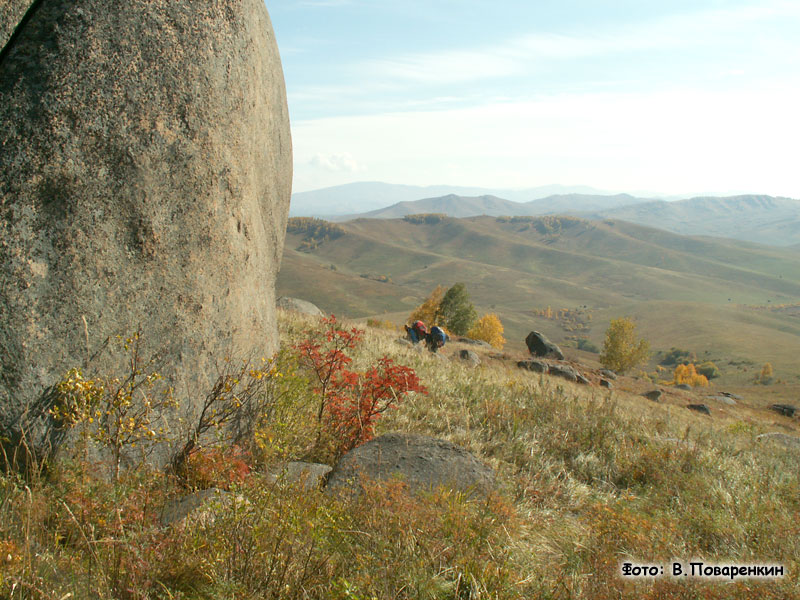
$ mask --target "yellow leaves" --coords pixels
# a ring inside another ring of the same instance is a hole
[[[636,340],[636,324],[629,318],[622,317],[611,321],[606,333],[602,352],[600,356],[600,361],[603,366],[619,373],[623,373],[638,365],[647,361],[649,357],[649,343],[644,340]]]
[[[691,363],[686,365],[682,364],[678,365],[675,369],[673,377],[673,382],[676,384],[687,384],[693,387],[708,387],[708,380],[704,375],[697,373],[695,365]]]
[[[506,342],[503,336],[504,328],[498,316],[493,313],[483,315],[467,333],[467,337],[477,340],[481,340],[486,342],[498,349],[502,349]]]
[[[412,323],[417,320],[423,321],[426,325],[431,326],[436,324],[436,318],[439,307],[446,291],[445,286],[438,285],[431,293],[425,301],[412,312],[409,318]]]

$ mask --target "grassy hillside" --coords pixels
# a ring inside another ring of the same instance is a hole
[[[536,315],[537,308],[579,308],[592,313],[592,322],[578,334],[600,345],[609,319],[628,314],[636,316],[640,329],[656,350],[682,347],[729,362],[772,363],[786,380],[798,377],[794,356],[800,340],[800,318],[794,313],[781,312],[778,306],[797,303],[800,296],[800,257],[795,251],[713,238],[688,237],[618,221],[593,222],[572,218],[543,217],[510,219],[479,217],[466,219],[448,219],[436,224],[416,224],[401,220],[358,220],[341,224],[347,234],[310,252],[297,252],[301,241],[290,235],[287,240],[283,267],[278,279],[278,293],[306,298],[329,312],[360,318],[382,315],[401,323],[436,285],[465,281],[479,312],[497,312],[503,321],[511,349],[522,349],[524,336],[533,328],[542,331],[564,345],[577,332],[565,330],[564,323]],[[741,365],[725,371],[734,383],[745,383],[752,375]],[[360,275],[385,276],[392,281],[382,284]]]
[[[796,245],[800,236],[800,200],[751,195],[726,198],[696,198],[672,202],[655,201],[602,211],[597,216],[628,221],[687,235],[707,235],[720,236],[779,246]]]
[[[295,345],[325,329],[318,320],[279,312],[283,354],[260,382],[254,446],[210,443],[193,455],[182,484],[172,476],[150,470],[133,454],[117,485],[103,479],[104,464],[87,463],[81,450],[23,478],[9,474],[0,476],[0,595],[4,598],[136,598],[437,599],[592,599],[798,599],[800,480],[796,466],[800,450],[756,438],[759,433],[779,430],[797,436],[797,421],[745,405],[711,403],[712,417],[685,409],[695,395],[671,390],[660,404],[641,398],[642,382],[627,377],[617,380],[613,391],[526,372],[483,354],[483,364],[469,369],[454,359],[457,343],[436,355],[395,343],[396,333],[362,328],[364,340],[350,352],[352,370],[363,371],[384,355],[413,368],[428,391],[405,398],[378,423],[378,432],[399,431],[435,436],[462,446],[495,470],[498,479],[491,495],[471,497],[442,488],[413,496],[401,480],[366,483],[360,496],[343,496],[276,481],[267,474],[285,460],[335,461],[317,433],[316,416],[320,397],[313,390],[313,374],[298,363]],[[715,580],[669,576],[674,560],[687,569],[694,560],[710,564],[780,564],[786,571],[782,579]],[[163,508],[201,488],[214,500],[187,518],[164,526],[160,520]],[[622,578],[620,568],[623,562],[665,565],[665,576],[640,579]]]

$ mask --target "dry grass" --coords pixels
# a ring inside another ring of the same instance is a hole
[[[470,499],[445,490],[412,497],[399,482],[376,483],[360,498],[340,498],[273,483],[254,471],[211,510],[215,518],[193,519],[165,528],[157,521],[160,507],[176,489],[169,479],[147,471],[132,473],[115,486],[92,477],[84,465],[65,463],[35,481],[4,476],[0,492],[0,598],[217,598],[438,598],[797,598],[800,557],[800,478],[797,467],[800,451],[755,442],[756,427],[703,417],[677,406],[654,404],[634,395],[575,385],[496,364],[473,368],[395,343],[395,333],[370,328],[353,368],[363,368],[385,354],[416,369],[430,393],[409,398],[379,424],[379,429],[423,433],[445,438],[472,451],[499,472],[497,495],[485,500]],[[780,563],[786,568],[784,579],[728,583],[686,578],[623,580],[618,569],[622,561],[669,564],[674,560],[714,563]],[[293,400],[277,411],[285,427],[272,423],[275,444],[266,449],[262,461],[304,457],[312,431],[302,427],[313,408],[304,386],[295,385]],[[283,313],[279,319],[285,346],[301,338],[316,321]]]

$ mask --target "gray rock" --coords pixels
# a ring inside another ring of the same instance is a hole
[[[263,0],[131,0],[119,3],[102,0],[42,0],[0,55],[0,411],[0,435],[16,440],[24,428],[32,445],[43,446],[48,435],[47,398],[42,393],[72,367],[83,366],[110,339],[142,329],[142,356],[161,353],[160,371],[173,385],[185,407],[196,406],[206,396],[224,357],[269,356],[277,349],[274,282],[281,256],[292,181],[291,139],[282,69],[270,21]],[[123,356],[102,352],[91,363],[88,372],[122,375]]]
[[[555,376],[560,377],[573,382],[577,382],[580,375],[575,369],[569,366],[565,365],[551,365],[549,370],[549,374]]]
[[[561,360],[565,359],[563,353],[559,347],[553,343],[543,334],[537,331],[533,331],[528,334],[525,340],[526,345],[532,355],[540,357],[552,357]]]
[[[482,340],[477,340],[465,337],[458,337],[455,341],[471,345],[475,345],[489,349],[493,347],[490,344]]]
[[[769,432],[757,436],[757,441],[774,441],[787,447],[796,448],[800,448],[800,437],[795,436],[779,432]]]
[[[0,7],[0,52],[6,46],[14,31],[26,13],[26,12],[34,0],[4,0]]]
[[[712,399],[723,404],[727,405],[732,406],[737,404],[736,400],[730,397],[722,395],[717,396],[711,396]]]
[[[304,490],[308,491],[313,489],[317,489],[323,486],[325,479],[332,469],[330,465],[315,463],[310,463],[299,461],[290,461],[290,462],[279,464],[269,470],[271,477],[275,482],[286,485],[291,485],[300,484]]]
[[[178,523],[184,520],[191,514],[214,500],[220,500],[229,494],[225,491],[215,488],[203,489],[167,502],[163,508],[161,513],[160,520],[162,526],[166,526]],[[205,515],[202,520],[207,520],[209,516]]]
[[[422,435],[394,433],[381,436],[354,449],[342,457],[329,476],[326,490],[356,491],[363,480],[388,480],[396,477],[408,484],[411,491],[423,491],[443,486],[467,493],[483,493],[494,487],[495,473],[469,452],[447,441]]]
[[[687,408],[710,416],[711,412],[708,406],[704,404],[688,404]]]
[[[604,387],[608,389],[613,389],[613,385],[612,382],[606,379],[601,379],[600,382],[600,386]]]
[[[744,398],[740,395],[736,395],[738,394],[722,391],[718,393],[721,395],[732,399],[741,401]]]
[[[793,417],[798,409],[795,406],[786,404],[773,404],[768,408],[773,411],[785,416],[789,417]]]
[[[520,368],[539,373],[549,373],[550,365],[543,361],[532,359],[528,359],[526,360],[518,361],[516,365]]]
[[[655,389],[657,390],[651,390],[641,395],[655,402],[659,401],[663,393],[661,390]]]
[[[285,310],[318,317],[324,317],[325,313],[315,305],[313,303],[300,299],[283,296],[277,299],[278,308]]]
[[[479,365],[481,361],[479,356],[473,350],[461,349],[456,356],[463,362],[473,367]]]
[[[682,383],[681,384],[677,384],[675,387],[678,389],[686,391],[690,391],[694,388],[688,384]]]
[[[609,380],[613,381],[617,379],[617,374],[614,372],[610,370],[606,369],[603,369],[598,372],[602,375],[602,376]]]

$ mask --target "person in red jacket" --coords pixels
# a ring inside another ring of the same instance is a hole
[[[416,320],[411,326],[405,325],[405,329],[408,339],[415,344],[421,341],[425,341],[428,334],[427,326],[420,320]]]

